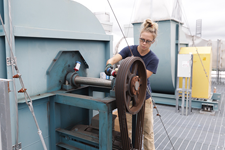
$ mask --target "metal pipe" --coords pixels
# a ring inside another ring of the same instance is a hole
[[[15,136],[16,141],[15,145],[18,145],[19,143],[19,130],[18,115],[18,101],[17,97],[16,88],[15,79],[13,79],[13,89],[15,101],[15,105],[16,119],[16,138]],[[10,44],[11,46],[9,47],[13,48],[15,47],[14,44],[14,37],[13,30],[12,19],[11,14],[12,16],[11,5],[11,0],[8,0],[8,4],[9,18],[9,27],[10,35],[9,33],[10,40]],[[11,68],[12,70],[12,74],[15,75],[15,73],[14,68],[13,63]],[[15,59],[15,55],[14,57],[13,53],[11,53],[11,60],[12,58],[15,62],[16,61]]]
[[[107,80],[98,78],[85,77],[75,76],[74,80],[75,84],[79,84],[92,85],[100,86],[111,87],[112,80],[111,82],[111,80]]]
[[[191,57],[191,72],[190,81],[190,85],[189,90],[190,88],[190,93],[189,96],[190,94],[189,107],[189,115],[191,113],[192,109],[192,81],[193,77],[192,79],[193,67],[193,54]]]
[[[8,82],[12,80],[0,79],[0,114],[1,118],[0,123],[0,150],[12,150],[12,130],[14,129],[11,129],[10,106],[9,94],[8,85],[9,84]]]
[[[182,107],[181,105],[182,109],[182,116],[184,113],[184,106],[185,92],[185,77],[183,77],[182,90]]]
[[[176,111],[174,112],[178,112],[179,108],[179,89],[178,91],[179,85],[179,77],[177,77],[177,87],[176,85],[177,88],[175,93],[176,99]]]
[[[188,105],[189,95],[188,97],[189,91],[189,77],[187,77],[187,84],[186,97],[186,117],[188,114]]]
[[[220,46],[220,41],[221,40],[217,39],[217,83],[219,83],[219,60]]]

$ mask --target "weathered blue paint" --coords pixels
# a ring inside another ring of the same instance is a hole
[[[86,74],[90,77],[99,77],[99,74],[104,68],[106,60],[105,59],[105,42],[95,41],[87,41],[69,40],[49,39],[27,38],[17,38],[16,42],[17,48],[20,52],[17,56],[18,66],[24,66],[20,70],[23,76],[26,87],[29,91],[29,94],[32,96],[48,92],[48,75],[46,75],[46,72],[55,57],[59,51],[79,51],[83,57],[89,65],[90,69],[87,69]],[[25,65],[23,62],[24,58],[27,58]],[[63,62],[62,66],[67,63],[68,62]],[[97,60],[93,59],[96,55]],[[60,83],[57,79],[56,83]],[[19,98],[23,98],[22,94]],[[45,63],[47,65],[41,65]],[[26,68],[31,68],[31,70]],[[19,83],[16,85],[19,86]],[[81,64],[82,66],[85,64]]]
[[[82,5],[74,1],[66,0],[50,0],[46,1],[42,0],[41,3],[38,1],[20,0],[22,1],[12,1],[12,7],[14,7],[13,12],[13,22],[15,26],[24,27],[44,29],[58,30],[65,31],[77,31],[81,33],[90,33],[105,34],[103,29],[99,22],[96,18],[92,12]]]
[[[38,150],[43,149],[39,136],[37,133],[37,130],[32,114],[31,114],[29,109],[25,103],[21,103],[18,105],[19,115],[19,142],[23,143],[22,144],[22,148],[26,150],[30,150],[30,149],[34,150]],[[34,101],[33,100],[33,105],[35,114],[40,127],[42,131],[43,137],[46,143],[47,148],[49,149],[49,120],[48,116],[49,104],[49,98],[47,97]]]
[[[52,149],[62,149],[52,144],[51,141],[60,140],[55,137],[55,132],[50,125],[51,121],[55,127],[59,126],[65,128],[69,128],[77,123],[81,123],[88,124],[90,120],[91,114],[90,110],[56,103],[52,104],[55,98],[54,93],[47,93],[50,91],[58,90],[59,86],[54,87],[49,90],[54,84],[48,84],[48,77],[46,72],[52,61],[60,51],[67,51],[71,52],[78,51],[89,65],[89,69],[83,70],[79,73],[88,77],[99,77],[99,73],[103,71],[107,60],[112,56],[112,35],[106,35],[102,26],[98,20],[90,10],[76,2],[68,0],[41,0],[35,1],[24,0],[20,1],[11,1],[12,25],[13,30],[12,41],[12,50],[17,59],[18,66],[24,82],[27,91],[33,100],[35,114],[46,143],[48,149],[55,147]],[[30,112],[25,103],[23,94],[17,94],[19,101],[19,141],[22,142],[22,148],[36,150],[42,149],[42,145],[39,139],[34,121]],[[10,49],[1,25],[0,26],[0,77],[11,79],[13,75],[10,67],[6,67],[6,57],[10,57]],[[12,144],[15,145],[16,131],[16,117],[14,97],[13,91],[10,94],[10,113],[12,136]],[[4,21],[7,34],[9,38],[9,19],[8,0],[0,0],[0,12]],[[16,78],[16,90],[18,91],[21,87],[19,82]],[[60,64],[66,63],[65,57]],[[64,72],[57,73],[63,76]],[[55,119],[48,118],[53,115]],[[11,83],[10,88],[13,89]],[[86,91],[80,93],[88,93]],[[51,106],[49,109],[49,102]]]
[[[107,111],[107,108],[105,103],[103,103],[105,102],[97,99],[95,99],[92,97],[86,96],[74,94],[64,93],[66,94],[58,94],[56,95],[57,99],[54,101],[61,104],[72,105],[70,106],[75,106],[83,108],[90,109],[98,110]],[[115,99],[110,99],[113,100]]]
[[[151,50],[156,54],[159,59],[159,63],[156,75],[152,75],[150,79],[149,78],[151,86],[153,92],[174,94],[175,93],[176,83],[176,66],[177,56],[178,52],[176,48],[177,43],[176,42],[176,36],[178,31],[176,29],[177,22],[173,20],[167,20],[163,21],[159,21],[157,22],[159,26],[158,33],[155,43],[151,46]],[[135,44],[139,44],[139,43],[140,29],[141,23],[134,24],[134,29],[135,33],[134,40]]]
[[[50,92],[54,91],[59,90],[62,88],[62,84],[65,84],[65,76],[70,72],[74,72],[74,68],[76,64],[76,60],[77,61],[81,62],[80,70],[77,72],[79,76],[85,77],[86,75],[87,77],[86,71],[88,67],[88,65],[85,60],[85,58],[81,55],[79,51],[60,51],[57,55],[52,61],[52,62],[47,71],[47,91]]]
[[[98,150],[98,148],[91,147],[91,146],[80,143],[75,141],[67,140],[64,138],[62,140],[63,143],[69,144],[67,145],[72,145],[80,149],[85,150]]]
[[[156,39],[155,43],[151,46],[151,50],[158,56],[159,60],[159,64],[156,75],[152,75],[149,80],[150,80],[151,87],[153,92],[152,95],[153,99],[156,103],[170,105],[176,105],[175,91],[176,87],[177,71],[177,55],[180,47],[188,46],[187,45],[187,41],[184,36],[184,34],[181,30],[180,27],[180,23],[174,20],[164,20],[162,21],[157,21],[158,25],[159,25],[158,36]],[[198,101],[192,100],[192,108],[196,108],[201,109],[202,107],[202,103],[206,103],[213,104],[214,106],[214,110],[217,111],[219,103],[215,101],[210,102],[210,100],[208,101]],[[141,23],[134,23],[134,43],[137,44],[139,43],[140,29]],[[181,102],[179,100],[179,106]]]
[[[0,13],[4,24],[4,7],[3,0],[1,0],[0,3]],[[1,30],[0,28],[0,31],[1,32],[4,32],[2,31]]]
[[[56,132],[57,132],[59,136],[63,136],[66,138],[61,138],[62,140],[65,139],[68,141],[72,140],[73,139],[80,142],[81,143],[87,143],[95,147],[99,147],[99,142],[98,137],[94,136],[85,138],[85,135],[79,134],[73,133],[75,132],[70,132],[69,130],[65,130],[65,129],[58,128],[57,130],[56,128]],[[84,144],[82,145],[86,145],[88,144]],[[72,144],[73,145],[76,143]]]
[[[220,101],[221,99],[221,93],[213,93],[212,98],[212,100],[216,100]]]
[[[54,98],[55,97],[51,97],[50,100],[50,115],[49,113],[50,119],[50,124],[49,128],[50,134],[50,149],[59,150],[60,150],[60,148],[56,146],[56,141],[61,142],[61,141],[60,137],[56,135],[56,131],[55,130],[56,128],[60,128],[61,126],[61,120],[57,118],[61,118],[60,109],[60,104],[55,103]]]
[[[0,71],[1,69],[0,74],[0,78],[2,78],[6,79],[7,78],[6,69],[6,59],[5,55],[6,57],[5,48],[5,40],[3,36],[0,36]],[[1,28],[0,31],[1,33]]]
[[[90,96],[81,95],[68,93],[56,93],[56,96],[52,97],[51,100],[50,109],[51,129],[51,148],[53,149],[58,148],[56,145],[57,143],[62,141],[63,139],[59,134],[53,133],[52,132],[57,132],[53,130],[59,128],[70,130],[74,125],[80,124],[84,124],[88,125],[89,123],[89,118],[90,116],[88,110],[98,110],[99,112],[99,146],[98,144],[99,149],[103,150],[108,149],[112,149],[112,110],[116,108],[115,99],[116,98],[108,97],[101,99],[96,99]],[[85,144],[76,144],[78,143],[74,141],[72,145],[79,148],[83,148]],[[82,142],[86,142],[85,139],[79,139],[80,141],[85,140]],[[72,115],[72,111],[75,111],[74,116]],[[70,109],[71,107],[71,110],[67,110]],[[57,114],[59,115],[54,115]],[[69,118],[68,116],[69,113]],[[73,126],[68,126],[71,125]]]
[[[106,42],[112,39],[112,37],[108,35],[96,33],[85,33],[77,31],[58,30],[45,29],[35,28],[25,27],[15,26],[14,31],[14,35],[18,37],[30,37],[43,38],[60,39],[77,39],[84,40],[101,41],[106,41]]]
[[[99,113],[99,142],[100,140],[99,145],[99,149],[103,150],[108,149],[112,149],[112,110],[111,105],[108,105],[108,107],[107,111],[104,111],[100,110]]]
[[[45,94],[40,94],[35,96],[31,96],[31,99],[32,101],[41,100],[45,98],[46,98],[56,95],[53,93],[43,93]],[[20,99],[18,102],[18,103],[23,104],[24,103],[25,104],[25,99]],[[20,108],[22,106],[27,107],[27,105],[20,105],[19,105]],[[36,103],[38,103],[37,101]]]
[[[179,26],[179,22],[178,22],[174,20],[164,20],[162,21],[155,21],[158,23],[159,27],[158,31],[158,35],[155,42],[151,47],[151,50],[158,56],[159,60],[159,64],[156,75],[152,75],[150,79],[151,87],[153,92],[160,93],[174,94],[175,93],[176,83],[176,74],[177,66],[176,68],[178,50],[182,42],[182,46],[184,46],[185,42],[186,42],[183,37],[183,33],[180,31]],[[134,43],[139,45],[140,29],[141,23],[134,23]],[[178,36],[181,35],[181,37]]]

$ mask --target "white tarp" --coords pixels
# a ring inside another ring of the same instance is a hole
[[[211,46],[212,46],[212,42],[209,40],[203,39],[199,37],[188,35],[186,35],[186,37],[189,42],[189,47],[194,47],[194,46],[198,47]]]
[[[220,71],[225,71],[225,40],[218,40],[216,41],[212,41],[212,45],[213,57],[213,69],[217,70],[217,66]]]
[[[112,34],[112,28],[113,24],[114,23],[110,22],[110,13],[108,12],[94,12],[94,14],[99,21],[102,25],[104,30],[105,30],[106,34],[110,34],[108,35]]]
[[[188,34],[186,34],[186,37],[189,42],[189,47],[195,47],[193,46],[200,47],[208,46],[212,47],[212,69],[215,70],[219,69],[221,71],[225,71],[225,40],[221,40],[213,41],[204,39],[200,37],[194,36],[192,36]]]
[[[181,0],[139,0],[135,8],[135,15],[133,21],[134,22],[142,22],[147,18],[149,18],[153,20],[158,20],[175,19],[181,21],[181,11],[180,13]]]

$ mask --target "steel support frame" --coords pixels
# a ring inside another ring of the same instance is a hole
[[[176,95],[164,94],[152,93],[152,96],[155,102],[155,103],[160,104],[168,105],[172,105],[176,107]],[[220,101],[218,98],[217,101],[205,101],[195,100],[191,100],[191,108],[200,109],[201,109],[202,103],[212,104],[214,105],[213,109],[215,110],[213,111],[219,111],[219,107]],[[178,106],[181,106],[181,101],[182,103],[181,99],[178,99]],[[221,96],[221,94],[217,93],[215,94],[218,94],[220,98]],[[184,104],[184,107],[186,107],[186,104]],[[190,101],[189,102],[190,104]]]
[[[109,97],[100,100],[98,99],[94,99],[93,97],[76,94],[66,93],[56,93],[56,96],[50,98],[50,115],[51,113],[50,121],[51,125],[50,132],[51,133],[50,144],[51,149],[59,150],[60,148],[56,146],[57,143],[62,142],[66,142],[66,140],[61,139],[61,138],[56,131],[57,128],[60,128],[60,119],[56,119],[60,117],[60,106],[61,104],[79,107],[82,108],[92,110],[98,110],[99,112],[99,149],[102,150],[106,150],[112,149],[112,110],[116,108],[116,105],[115,98]],[[88,148],[88,146],[84,144],[73,142],[73,144],[79,148],[83,149]],[[69,141],[65,144],[67,144],[71,143],[71,141]]]

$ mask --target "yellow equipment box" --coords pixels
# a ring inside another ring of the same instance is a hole
[[[212,61],[212,52],[211,47],[182,47],[180,50],[179,54],[188,54],[192,53],[193,55],[193,63],[192,82],[192,97],[195,98],[201,98],[206,99],[210,98],[211,92],[211,79]],[[182,78],[179,78],[179,88],[182,88]],[[204,69],[203,67],[204,65]],[[206,75],[207,73],[207,77]]]

